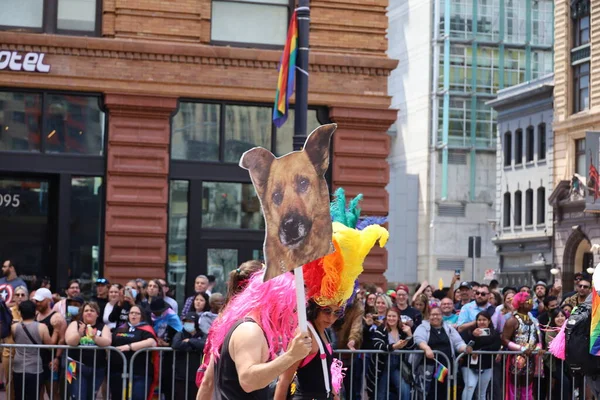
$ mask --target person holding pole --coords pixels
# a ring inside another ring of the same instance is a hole
[[[312,347],[312,340],[307,332],[297,332],[296,293],[294,277],[290,272],[263,282],[264,270],[252,276],[246,289],[232,299],[228,306],[214,323],[208,338],[211,358],[197,396],[197,400],[221,400],[268,399],[268,385],[291,366],[308,355]]]

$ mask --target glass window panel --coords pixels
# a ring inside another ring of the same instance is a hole
[[[202,207],[202,224],[203,228],[253,229],[264,230],[264,219],[261,212],[260,203],[259,199],[255,192],[252,184],[233,183],[221,182],[203,182]]]
[[[1,178],[0,183],[0,253],[3,259],[9,259],[17,266],[20,277],[27,282],[31,282],[34,276],[41,277],[48,274],[44,266],[48,265],[49,233],[48,217],[49,189],[49,182],[45,180],[6,178]]]
[[[105,124],[104,113],[100,110],[97,97],[93,96],[65,95],[49,94],[45,103],[44,118],[44,129],[45,151],[52,153],[69,153],[93,155],[103,155]]]
[[[191,103],[181,102],[177,113],[172,120],[171,151],[171,155],[173,159],[202,161],[219,161],[219,136],[220,114],[221,106],[217,104]]]
[[[102,222],[104,206],[103,195],[104,186],[102,177],[74,177],[71,181],[71,192],[70,201],[71,205],[70,238],[69,277],[80,279],[80,285],[83,295],[92,295],[92,283],[98,278],[100,246],[102,234]]]
[[[216,279],[216,284],[211,293],[219,293],[226,294],[226,283],[228,280],[229,273],[238,267],[238,249],[219,249],[209,248],[207,251],[207,269],[209,275],[214,275]]]
[[[264,262],[264,253],[263,249],[254,249],[253,252],[252,259],[254,260],[258,260],[262,262]]]
[[[3,0],[1,4],[0,21],[0,26],[35,28],[41,28],[43,24],[43,20],[44,0]]]
[[[293,109],[289,109],[289,113],[288,120],[282,127],[277,129],[276,138],[276,155],[281,156],[293,151],[293,145],[294,125],[295,113]],[[307,134],[309,134],[316,128],[321,125],[318,120],[316,110],[308,110],[307,115]]]
[[[286,39],[288,20],[288,4],[281,5],[253,4],[249,2],[212,1],[211,39],[216,41],[277,45],[283,45]]]
[[[41,100],[42,96],[38,94],[7,92],[0,92],[0,151],[40,151]]]
[[[169,226],[168,249],[168,268],[167,277],[169,285],[175,289],[171,296],[181,305],[185,302],[185,291],[187,267],[187,236],[188,204],[189,182],[182,180],[172,180],[170,183],[169,206]]]
[[[238,163],[243,153],[249,149],[258,146],[271,150],[271,134],[273,126],[272,121],[272,109],[268,107],[227,105],[225,111],[225,162],[231,162]]]
[[[58,29],[94,32],[96,23],[96,0],[58,0],[58,8],[57,25]]]

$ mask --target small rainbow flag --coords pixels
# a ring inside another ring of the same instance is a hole
[[[71,384],[73,379],[77,379],[76,378],[77,365],[75,361],[71,361],[67,364],[66,373],[66,377],[69,384]]]
[[[435,379],[439,382],[443,383],[445,380],[448,374],[448,370],[443,364],[436,360],[438,364],[438,366],[434,375]]]
[[[288,114],[289,100],[294,92],[295,76],[296,62],[298,43],[298,27],[296,13],[295,10],[291,18],[286,41],[279,68],[279,74],[273,112],[273,122],[279,128],[286,122]]]

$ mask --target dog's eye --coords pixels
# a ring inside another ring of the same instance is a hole
[[[309,186],[309,180],[306,178],[301,178],[298,180],[297,187],[297,191],[300,193],[304,193],[308,190]]]
[[[283,199],[283,194],[279,191],[277,191],[272,194],[272,200],[274,204],[279,205],[282,203]]]

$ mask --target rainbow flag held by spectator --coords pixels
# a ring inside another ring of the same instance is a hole
[[[76,379],[77,364],[76,361],[72,360],[67,364],[66,373],[66,378],[69,384],[71,384],[73,379]]]
[[[296,14],[295,10],[291,18],[286,42],[279,66],[279,74],[273,112],[273,122],[279,128],[287,121],[289,105],[289,100],[294,92],[296,63],[298,44],[298,27]]]
[[[442,384],[445,380],[448,374],[448,370],[442,363],[437,360],[435,360],[438,365],[434,375],[435,379]]]

